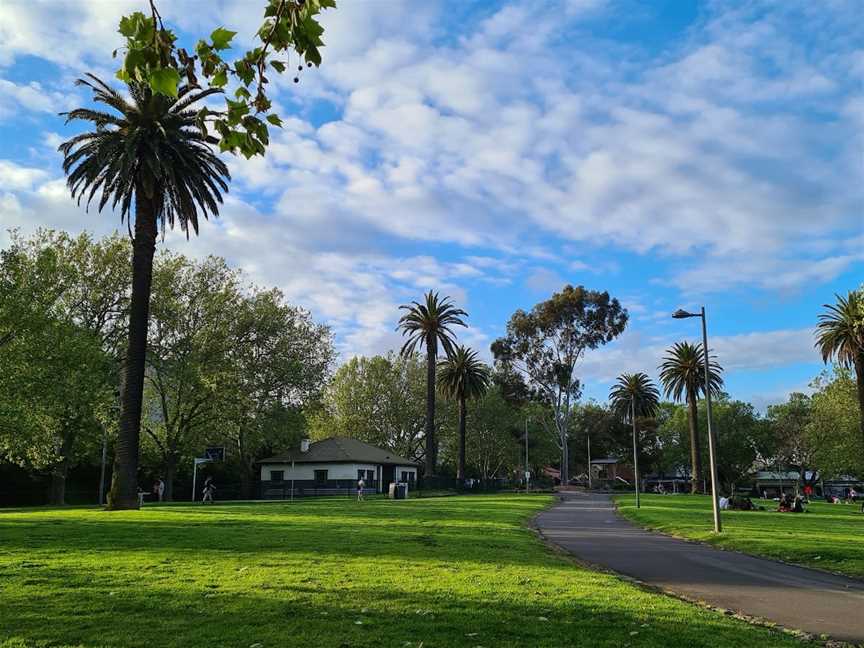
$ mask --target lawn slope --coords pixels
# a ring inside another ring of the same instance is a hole
[[[550,501],[548,497],[511,496],[458,497],[401,501],[310,501],[287,503],[153,506],[138,512],[108,513],[93,509],[52,509],[0,512],[0,646],[247,647],[407,647],[644,646],[801,646],[797,641],[660,595],[648,593],[611,576],[583,569],[546,548],[524,523]]]
[[[815,502],[809,505],[806,514],[776,513],[777,502],[753,500],[764,507],[766,511],[722,511],[723,532],[719,537],[711,533],[713,527],[710,497],[685,495],[642,495],[640,509],[635,508],[635,497],[627,495],[614,498],[620,513],[640,525],[681,537],[704,541],[720,547],[841,573],[858,578],[864,578],[864,516],[860,512],[860,506]]]

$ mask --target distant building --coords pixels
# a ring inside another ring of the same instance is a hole
[[[391,482],[407,482],[410,486],[416,483],[419,464],[385,449],[349,437],[333,437],[312,443],[305,438],[297,450],[260,460],[261,492],[262,499],[279,499],[291,497],[293,487],[295,496],[342,494],[356,492],[358,482],[361,478],[365,483],[365,493],[386,492]]]

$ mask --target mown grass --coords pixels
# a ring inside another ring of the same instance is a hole
[[[640,509],[636,509],[634,495],[615,497],[620,514],[643,526],[681,537],[704,541],[720,547],[842,573],[858,578],[864,578],[864,516],[860,512],[860,506],[814,502],[807,506],[808,512],[803,514],[776,513],[777,502],[754,499],[754,504],[765,506],[765,511],[722,511],[723,533],[716,537],[712,532],[712,517],[710,497],[685,495],[642,495]]]
[[[492,647],[563,646],[800,646],[791,638],[638,588],[609,575],[587,570],[545,547],[524,523],[552,500],[547,496],[502,495],[457,497],[401,501],[374,500],[361,503],[343,500],[248,504],[150,506],[138,512],[109,513],[90,508],[0,511],[0,646],[247,647]]]

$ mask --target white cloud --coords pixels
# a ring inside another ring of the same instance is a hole
[[[812,328],[779,330],[728,335],[712,335],[709,339],[709,348],[727,373],[762,370],[818,361],[819,357],[814,348],[814,337]],[[628,330],[618,339],[606,347],[588,352],[581,363],[579,371],[580,377],[597,382],[610,382],[623,372],[645,372],[653,376],[657,376],[657,369],[670,346],[681,338],[647,338],[637,330]]]

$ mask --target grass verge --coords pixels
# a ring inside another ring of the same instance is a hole
[[[857,578],[864,578],[864,516],[860,512],[860,506],[814,502],[808,506],[808,512],[803,514],[776,513],[776,501],[753,500],[755,504],[766,507],[765,511],[722,511],[723,533],[716,537],[712,532],[711,497],[694,495],[642,495],[640,509],[636,509],[634,495],[615,496],[619,513],[640,525],[680,537],[707,542],[719,547],[840,573]]]

